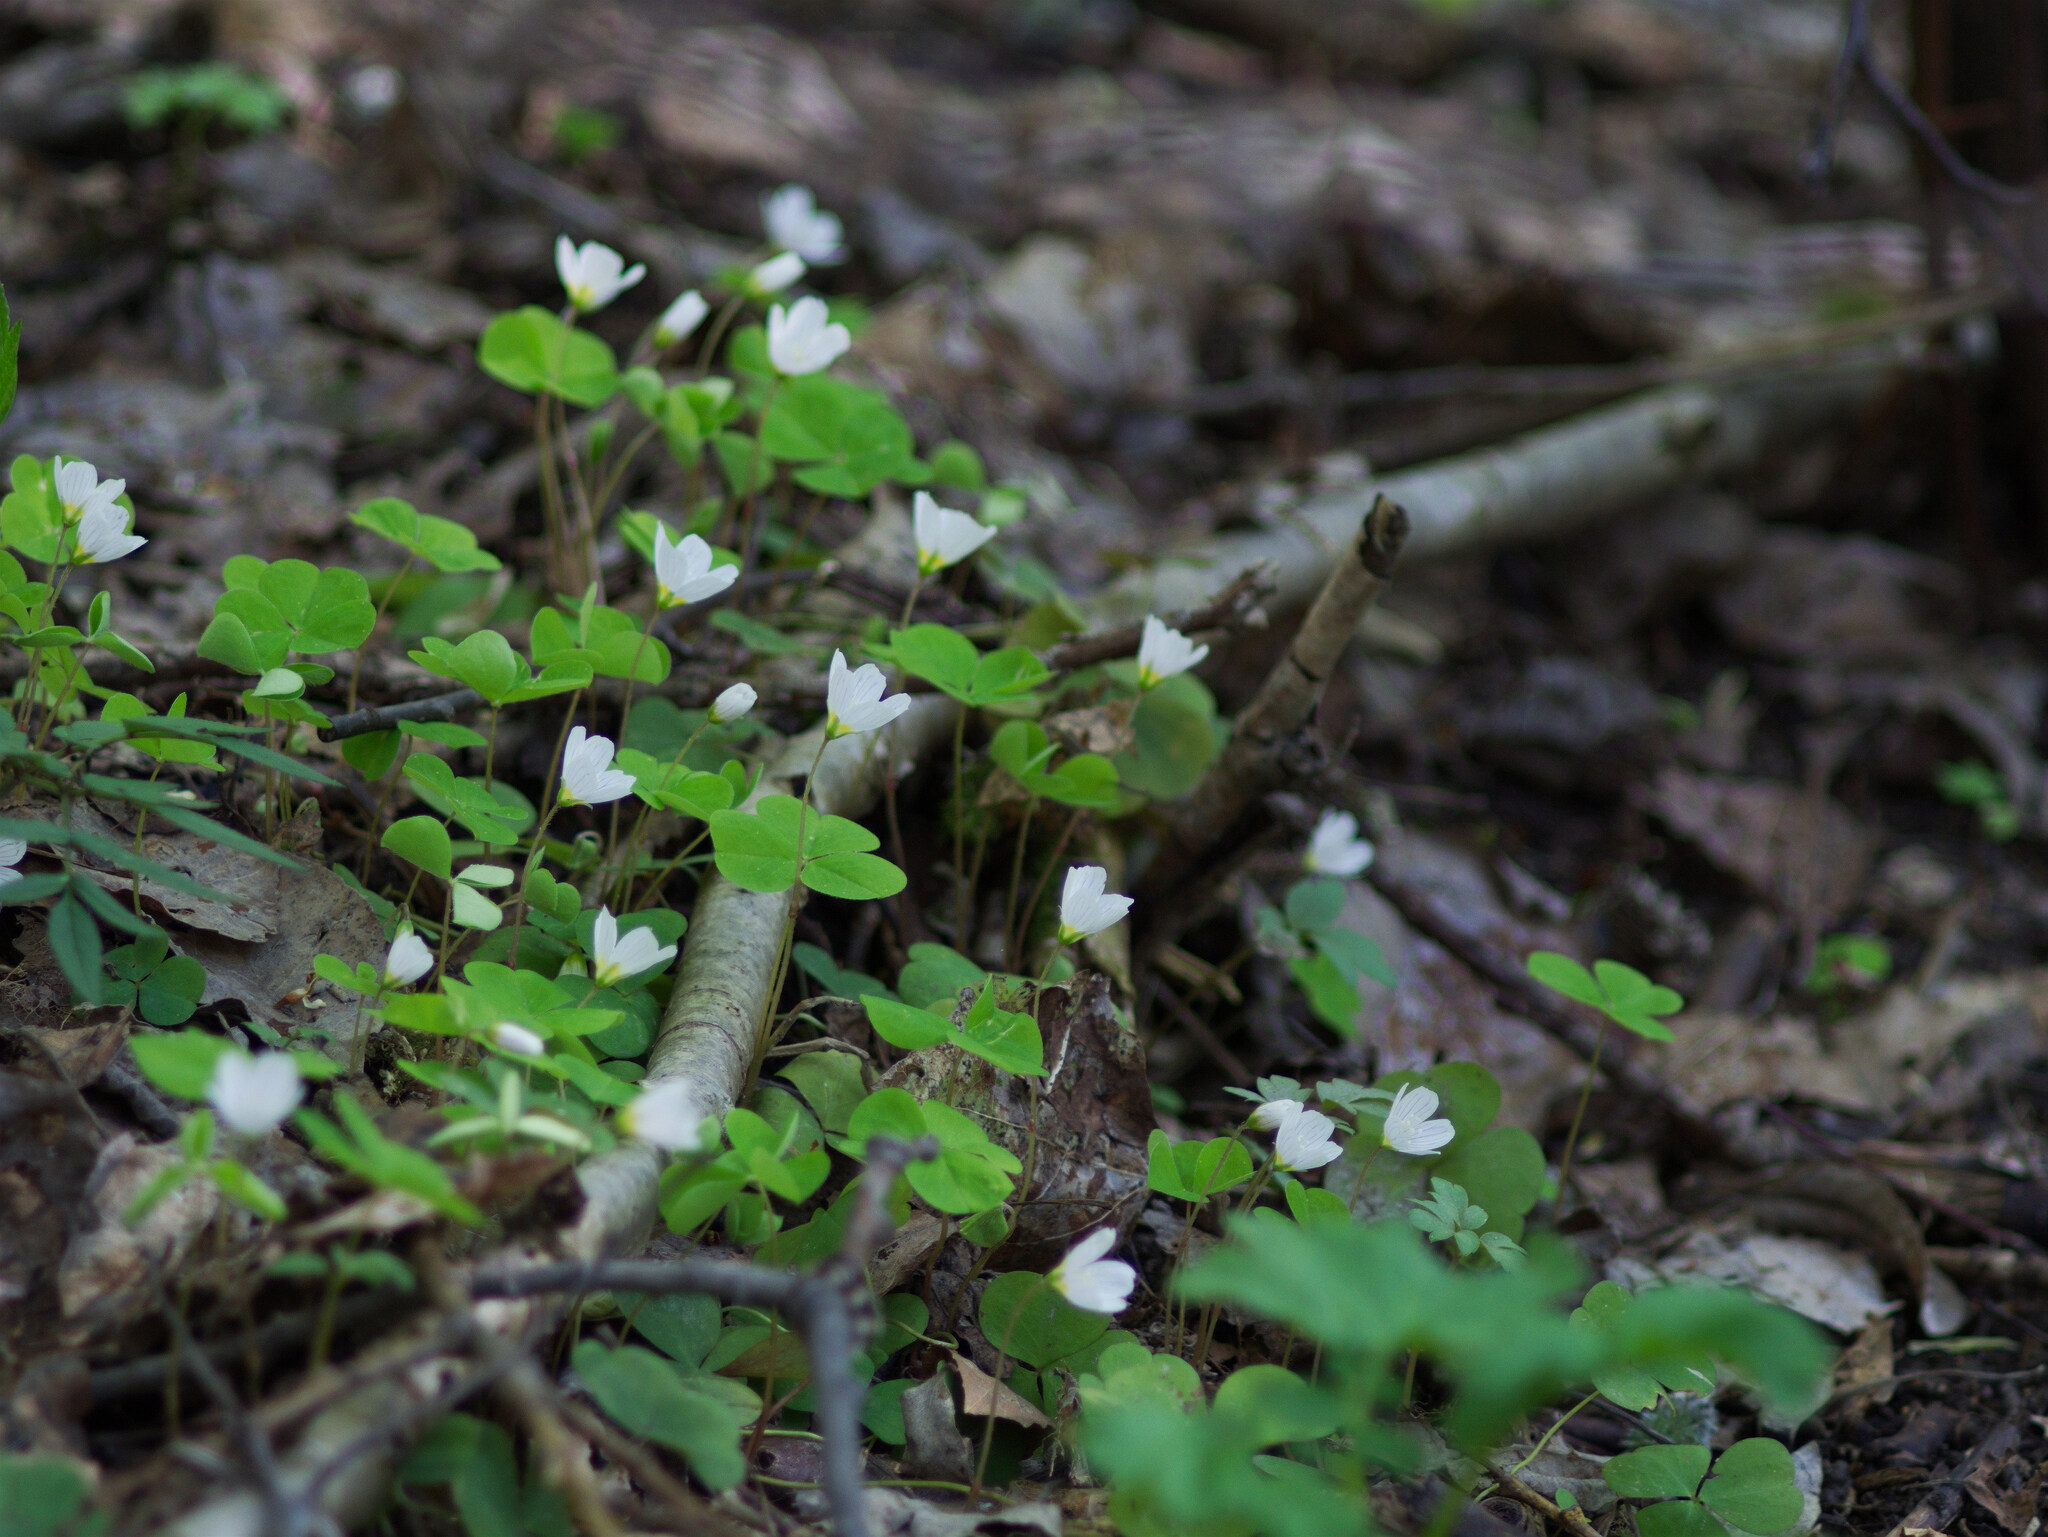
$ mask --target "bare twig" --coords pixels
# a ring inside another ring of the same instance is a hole
[[[1500,1492],[1550,1521],[1562,1526],[1575,1537],[1601,1537],[1582,1512],[1576,1508],[1562,1508],[1530,1487],[1517,1477],[1489,1463],[1486,1472],[1498,1484]]]
[[[321,741],[334,741],[374,732],[393,729],[402,722],[451,722],[484,702],[474,689],[462,688],[436,695],[372,708],[360,709],[333,717],[330,725],[318,731]]]
[[[1166,624],[1186,634],[1235,629],[1247,623],[1259,604],[1273,595],[1275,584],[1270,564],[1261,562],[1245,569],[1214,597],[1197,608],[1164,616]],[[1048,665],[1060,670],[1070,670],[1137,653],[1142,639],[1143,623],[1135,623],[1077,637],[1055,647],[1045,655]]]
[[[1238,717],[1227,745],[1171,820],[1160,849],[1146,873],[1141,897],[1179,890],[1212,849],[1232,835],[1241,817],[1280,776],[1279,745],[1306,724],[1340,655],[1367,608],[1386,585],[1408,535],[1408,516],[1403,508],[1383,495],[1377,497],[1330,571],[1288,649],[1249,706]],[[1153,924],[1154,939],[1165,936],[1169,923]],[[1181,908],[1178,904],[1156,904],[1161,912]]]
[[[866,1388],[851,1373],[850,1360],[875,1326],[866,1291],[866,1260],[894,1228],[886,1209],[887,1196],[902,1168],[915,1159],[936,1157],[940,1149],[930,1138],[908,1145],[879,1137],[870,1143],[861,1197],[849,1219],[839,1252],[809,1275],[760,1268],[744,1262],[691,1257],[676,1261],[564,1262],[509,1271],[478,1271],[470,1289],[477,1297],[508,1297],[609,1290],[649,1294],[704,1293],[730,1304],[780,1308],[805,1341],[816,1405],[815,1420],[824,1439],[823,1481],[839,1537],[866,1537],[867,1528],[861,1476],[859,1415]]]

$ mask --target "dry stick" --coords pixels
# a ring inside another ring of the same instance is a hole
[[[1163,622],[1185,634],[1234,629],[1249,623],[1262,601],[1274,595],[1275,581],[1270,562],[1258,562],[1244,569],[1222,590],[1198,607],[1166,615]],[[1136,654],[1142,641],[1143,623],[1132,623],[1081,636],[1056,646],[1046,654],[1047,664],[1056,670],[1072,670],[1102,662]]]
[[[483,699],[475,690],[465,687],[444,693],[382,706],[349,711],[335,716],[329,726],[319,729],[320,740],[329,742],[395,728],[401,721],[450,722],[481,704]]]
[[[1537,1492],[1513,1474],[1488,1463],[1486,1467],[1487,1474],[1495,1480],[1503,1494],[1551,1521],[1563,1526],[1574,1537],[1601,1537],[1582,1511],[1576,1507],[1564,1508]]]
[[[1323,584],[1288,649],[1249,706],[1238,717],[1228,743],[1170,823],[1160,850],[1146,873],[1140,898],[1149,893],[1159,912],[1192,911],[1196,905],[1180,898],[1160,906],[1159,894],[1184,891],[1208,853],[1276,780],[1278,748],[1307,722],[1338,659],[1369,606],[1385,587],[1408,536],[1408,514],[1383,494],[1377,497]],[[1173,926],[1170,920],[1152,925],[1155,938]]]

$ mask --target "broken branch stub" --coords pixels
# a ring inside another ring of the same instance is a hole
[[[1203,855],[1227,838],[1249,806],[1280,779],[1279,747],[1307,722],[1341,653],[1370,605],[1384,589],[1408,537],[1410,522],[1406,509],[1380,493],[1331,570],[1290,645],[1249,706],[1237,718],[1229,740],[1199,784],[1172,816],[1166,837],[1145,878],[1146,892],[1157,893],[1181,887]]]

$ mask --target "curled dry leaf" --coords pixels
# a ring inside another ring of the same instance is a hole
[[[1028,1428],[1049,1427],[1052,1422],[1041,1410],[1010,1388],[984,1372],[968,1356],[956,1351],[950,1357],[960,1376],[962,1386],[961,1413],[979,1418],[991,1415]]]
[[[68,1343],[77,1345],[157,1306],[149,1283],[182,1265],[221,1203],[218,1189],[210,1179],[189,1179],[132,1228],[122,1220],[126,1209],[158,1174],[182,1160],[182,1152],[175,1144],[142,1145],[125,1133],[112,1139],[100,1153],[86,1188],[87,1208],[59,1263],[58,1290]]]

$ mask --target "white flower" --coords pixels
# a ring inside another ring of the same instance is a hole
[[[409,985],[424,976],[436,964],[433,952],[410,927],[404,927],[396,934],[383,968],[382,985],[385,989]]]
[[[1102,1258],[1117,1240],[1114,1228],[1101,1228],[1082,1239],[1047,1276],[1050,1284],[1075,1306],[1095,1313],[1116,1314],[1127,1306],[1138,1275],[1132,1265]]]
[[[972,554],[996,534],[997,530],[982,524],[968,514],[941,506],[929,493],[919,490],[914,496],[914,523],[918,571],[921,576],[929,576]]]
[[[55,486],[64,524],[70,526],[78,524],[86,514],[100,508],[113,506],[125,489],[125,479],[99,481],[93,464],[80,460],[64,460],[60,457],[56,460]]]
[[[511,1022],[502,1022],[493,1027],[492,1044],[498,1049],[512,1054],[526,1056],[538,1056],[544,1052],[545,1044],[541,1037],[532,1031]]]
[[[588,734],[582,726],[571,728],[563,753],[559,802],[563,805],[597,805],[620,799],[633,792],[635,781],[631,774],[611,768],[615,745],[608,737]]]
[[[1060,907],[1059,943],[1069,944],[1113,926],[1124,919],[1132,905],[1131,897],[1105,893],[1107,873],[1102,866],[1085,865],[1070,868],[1065,876]]]
[[[622,1110],[619,1118],[622,1128],[630,1135],[664,1150],[695,1149],[703,1117],[696,1107],[692,1088],[682,1080],[657,1083],[642,1091]]]
[[[740,573],[737,565],[713,566],[713,548],[698,534],[686,534],[679,543],[671,542],[666,525],[657,523],[654,542],[654,562],[660,605],[665,608],[690,604],[712,596],[731,586]]]
[[[300,1075],[296,1063],[286,1053],[266,1052],[253,1056],[231,1049],[220,1057],[208,1087],[208,1099],[228,1128],[248,1136],[259,1136],[275,1127],[297,1106],[300,1095]]]
[[[764,226],[771,242],[786,251],[794,252],[812,265],[830,265],[844,259],[846,252],[842,242],[843,228],[839,217],[817,208],[811,189],[792,182],[763,197],[761,203]]]
[[[1311,872],[1346,879],[1356,877],[1372,863],[1376,851],[1370,842],[1359,837],[1356,819],[1348,812],[1326,811],[1314,829],[1304,860],[1304,867]]]
[[[598,986],[607,987],[669,962],[678,953],[675,945],[662,946],[652,929],[644,926],[629,931],[621,938],[617,922],[607,907],[601,907],[594,926],[592,953],[592,977]]]
[[[1138,659],[1138,677],[1141,690],[1149,690],[1164,681],[1195,666],[1208,655],[1208,645],[1195,646],[1186,636],[1166,625],[1155,616],[1148,615],[1144,624]]]
[[[148,542],[145,538],[128,533],[129,513],[114,502],[95,500],[83,515],[76,529],[76,560],[82,564],[110,562],[131,554]]]
[[[1429,1088],[1411,1085],[1400,1088],[1388,1109],[1382,1133],[1383,1144],[1402,1154],[1421,1156],[1433,1155],[1452,1141],[1455,1133],[1451,1122],[1446,1119],[1431,1119],[1440,1104],[1437,1094]]]
[[[799,376],[815,373],[829,366],[851,346],[851,336],[845,325],[829,321],[829,312],[824,301],[812,295],[798,300],[786,312],[780,304],[770,309],[767,324],[767,349],[772,366],[783,376]]]
[[[1300,1101],[1285,1098],[1261,1103],[1249,1117],[1250,1124],[1257,1129],[1270,1132],[1280,1129],[1306,1108]]]
[[[709,305],[697,290],[689,290],[678,296],[657,319],[653,334],[654,344],[657,349],[665,349],[689,336],[709,313]]]
[[[743,718],[754,708],[758,697],[755,689],[750,685],[742,682],[733,684],[721,692],[713,702],[708,716],[713,723],[728,723]]]
[[[911,699],[906,693],[883,698],[887,683],[881,669],[871,662],[856,669],[849,668],[841,651],[835,649],[828,673],[828,715],[826,727],[827,739],[870,731],[894,721],[910,707]]]
[[[783,252],[761,263],[752,269],[744,281],[744,287],[748,296],[757,299],[764,299],[782,291],[802,277],[807,269],[803,257],[793,252]]]
[[[22,839],[0,839],[0,888],[24,878],[17,867],[26,854],[28,845]]]
[[[1341,1150],[1334,1141],[1335,1122],[1320,1112],[1301,1107],[1297,1113],[1283,1118],[1275,1134],[1275,1165],[1280,1170],[1302,1172],[1319,1168],[1339,1157]]]
[[[566,235],[559,235],[555,249],[557,271],[571,304],[577,311],[586,313],[601,308],[643,279],[646,269],[639,263],[627,270],[618,252],[595,241],[585,242],[580,248]]]

